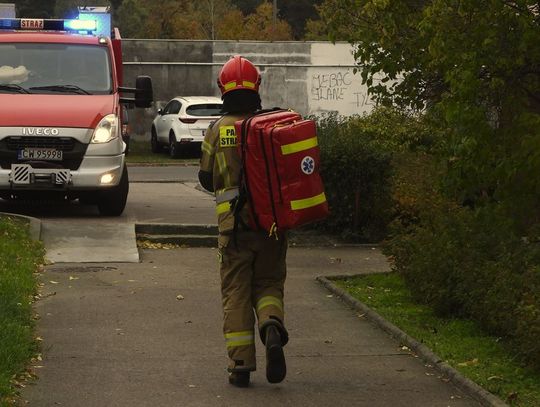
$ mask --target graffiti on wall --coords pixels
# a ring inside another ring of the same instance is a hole
[[[345,94],[348,89],[352,84],[352,72],[344,72],[336,71],[338,72],[312,74],[311,91],[312,100],[318,101],[325,100],[344,100]]]
[[[344,115],[355,114],[359,114],[370,111],[374,108],[374,103],[368,95],[366,86],[362,85],[360,76],[353,73],[352,69],[319,68],[317,71],[314,67],[308,75],[310,104],[310,111],[313,113],[334,111]]]

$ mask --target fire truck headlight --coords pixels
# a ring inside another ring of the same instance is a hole
[[[115,114],[111,114],[104,117],[100,122],[94,131],[91,142],[94,143],[107,143],[114,139],[118,137],[119,133],[118,118]]]

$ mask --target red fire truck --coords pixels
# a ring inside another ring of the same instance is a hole
[[[146,76],[136,77],[136,88],[122,88],[122,62],[121,39],[117,28],[111,30],[109,10],[85,7],[80,9],[79,18],[70,20],[20,19],[0,19],[0,198],[9,200],[55,198],[75,200],[96,205],[102,215],[117,216],[122,213],[126,204],[129,187],[125,156],[126,146],[122,139],[123,106],[130,104],[139,107],[150,107],[152,100],[152,80]],[[122,97],[123,93],[134,93],[134,98]]]

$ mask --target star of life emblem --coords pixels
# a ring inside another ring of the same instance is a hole
[[[301,163],[301,171],[307,175],[311,175],[314,172],[315,168],[315,161],[312,157],[308,156],[305,156],[307,157],[304,157]]]

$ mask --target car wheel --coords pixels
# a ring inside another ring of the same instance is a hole
[[[160,153],[162,150],[162,148],[160,144],[157,139],[157,133],[155,128],[153,127],[152,126],[151,135],[151,149],[152,153]]]
[[[169,138],[169,153],[171,158],[175,158],[179,157],[180,153],[180,146],[178,142],[176,140],[174,133],[171,133],[170,137]]]
[[[129,183],[127,167],[128,166],[124,165],[120,182],[118,185],[107,190],[100,192],[97,204],[100,214],[104,216],[117,216],[121,215],[125,208],[127,202],[127,198],[129,190]]]

